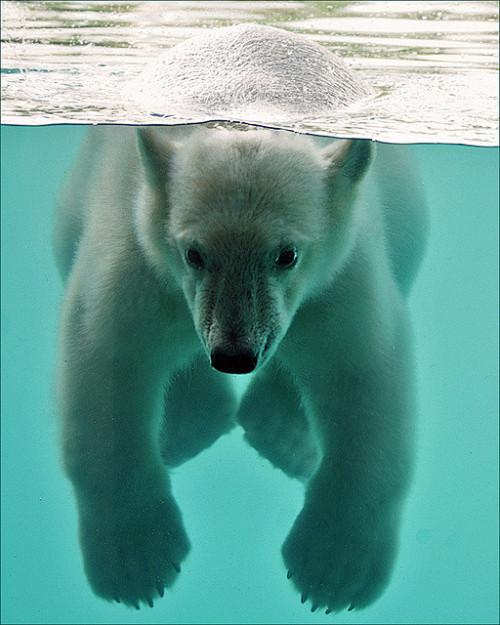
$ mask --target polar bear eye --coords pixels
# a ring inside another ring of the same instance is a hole
[[[189,265],[196,269],[204,269],[205,264],[201,255],[199,251],[194,248],[189,248],[186,252],[186,259]]]
[[[287,269],[292,267],[296,264],[297,260],[297,252],[295,248],[286,248],[281,251],[275,262],[278,267],[283,269]]]

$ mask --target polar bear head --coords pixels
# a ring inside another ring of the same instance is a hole
[[[309,138],[282,131],[258,130],[243,131],[206,129],[197,131],[181,144],[170,141],[165,130],[153,127],[139,129],[139,146],[144,177],[143,191],[137,207],[137,226],[141,245],[158,272],[164,276],[173,276],[185,294],[197,332],[214,368],[227,373],[249,373],[269,359],[286,332],[300,303],[331,282],[351,248],[356,228],[356,190],[370,160],[371,149],[368,141],[339,141],[321,149]]]

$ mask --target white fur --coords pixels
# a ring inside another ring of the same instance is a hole
[[[174,581],[189,546],[165,469],[196,455],[239,421],[253,447],[289,474],[308,481],[304,507],[284,545],[283,554],[293,585],[315,605],[335,610],[364,607],[378,597],[387,583],[395,551],[401,507],[411,474],[414,410],[411,348],[405,299],[420,259],[426,227],[425,208],[405,148],[381,145],[374,162],[369,142],[349,141],[320,146],[321,141],[276,131],[179,130],[105,127],[92,129],[61,195],[55,229],[55,250],[61,272],[67,281],[59,344],[58,396],[63,422],[64,463],[77,495],[84,566],[95,593],[131,605],[150,602]],[[227,376],[210,368],[209,357],[217,349],[249,349],[257,359],[256,375],[238,406]],[[275,263],[284,248],[297,250],[297,264],[285,270]],[[193,248],[203,257],[203,269],[190,266],[185,257]]]

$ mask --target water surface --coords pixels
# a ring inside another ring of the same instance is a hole
[[[376,89],[374,97],[347,110],[318,118],[290,118],[275,125],[270,118],[266,123],[300,131],[339,136],[355,136],[393,142],[440,142],[498,146],[498,2],[224,2],[18,2],[2,1],[2,122],[11,124],[84,123],[173,123],[206,120],[207,116],[184,115],[180,110],[159,110],[155,103],[137,102],[129,87],[145,65],[167,49],[204,29],[249,22],[271,25],[299,33],[323,45],[340,56]]]

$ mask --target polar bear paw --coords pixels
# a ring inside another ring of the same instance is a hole
[[[344,609],[352,610],[366,607],[378,598],[388,583],[397,548],[397,525],[390,514],[390,521],[381,519],[379,515],[356,513],[347,517],[333,512],[328,515],[322,510],[306,504],[296,521],[281,550],[288,572],[288,577],[300,593],[302,603],[311,600],[311,611],[326,607],[326,614]]]
[[[119,517],[112,520],[108,510],[108,515],[84,513],[80,523],[80,537],[86,574],[95,593],[103,598],[140,609],[141,602],[153,607],[154,598],[164,595],[164,590],[173,584],[180,570],[180,564],[189,551],[189,541],[183,527],[180,512],[172,496],[155,502],[149,502],[134,510],[127,509],[126,503],[118,511]]]

